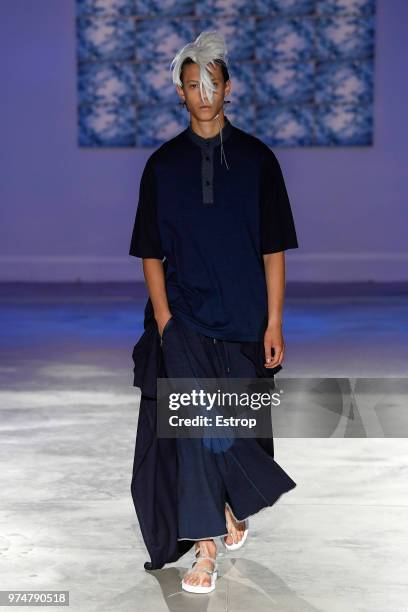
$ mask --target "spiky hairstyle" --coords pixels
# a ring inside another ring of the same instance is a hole
[[[208,64],[215,66],[216,61],[224,63],[227,68],[228,64],[227,51],[225,40],[222,34],[215,30],[209,30],[201,33],[193,42],[186,45],[179,51],[171,62],[172,76],[173,83],[182,87],[181,74],[181,69],[184,61],[189,58],[199,65],[200,69],[200,82],[199,80],[201,98],[204,102],[203,94],[204,87],[208,100],[212,103],[215,89],[212,83],[211,75],[207,67]]]

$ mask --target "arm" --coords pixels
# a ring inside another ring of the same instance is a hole
[[[135,257],[142,258],[144,277],[152,305],[160,336],[161,336],[165,325],[171,316],[168,303],[163,262],[164,254],[161,242],[160,230],[158,222],[155,182],[155,178],[150,157],[145,166],[140,183],[138,205],[130,243],[129,254]]]
[[[283,308],[285,288],[285,250],[299,247],[290,203],[282,171],[278,161],[270,149],[263,166],[261,189],[261,251],[263,259],[268,298],[268,321],[264,336],[265,362],[264,367],[273,368],[282,363],[284,356],[284,343],[282,331]]]
[[[167,297],[165,282],[164,270],[162,261],[156,258],[143,258],[143,271],[147,287],[152,304],[160,336],[167,322],[172,317],[169,307]]]
[[[284,251],[266,254],[263,255],[268,297],[268,324],[264,335],[265,363],[265,368],[273,368],[282,363],[284,356],[284,343],[282,329],[283,308],[285,287],[285,264]],[[275,351],[272,357],[272,347]]]

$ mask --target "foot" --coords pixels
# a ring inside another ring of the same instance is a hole
[[[200,559],[200,557],[210,557],[215,560],[217,551],[215,542],[212,540],[202,540],[197,542],[195,546],[195,551],[197,563],[195,563],[194,568],[187,572],[183,579],[184,583],[196,586],[211,586],[211,575],[202,570],[208,570],[213,571],[216,563],[207,558]]]
[[[241,540],[244,534],[245,528],[245,521],[240,522],[235,520],[228,506],[225,506],[226,524],[229,535],[223,537],[227,545],[238,544]]]

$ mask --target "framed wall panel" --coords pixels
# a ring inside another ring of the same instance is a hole
[[[373,142],[373,109],[375,41],[375,0],[173,0],[76,0],[78,114],[78,140],[81,147],[156,147],[186,127],[189,113],[179,105],[179,99],[171,79],[170,62],[179,49],[206,29],[218,29],[225,35],[229,53],[232,90],[225,112],[237,126],[256,135],[271,146],[291,147],[308,146],[370,146]]]

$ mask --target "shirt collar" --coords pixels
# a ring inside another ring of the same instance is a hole
[[[194,131],[191,126],[191,122],[190,121],[186,131],[189,138],[195,143],[201,147],[212,148],[216,146],[221,144],[221,136],[219,131],[215,136],[209,138],[205,138],[201,136]],[[231,133],[232,129],[232,125],[226,115],[224,115],[224,125],[221,131],[222,133],[222,143],[228,138]]]

